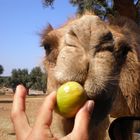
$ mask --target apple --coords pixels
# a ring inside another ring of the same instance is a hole
[[[71,82],[67,82],[62,85],[58,88],[56,98],[57,102],[57,106],[56,108],[57,112],[63,116],[63,117],[70,118],[75,116],[75,115],[81,107],[85,102],[87,97],[82,86],[78,83],[74,81],[69,81]]]

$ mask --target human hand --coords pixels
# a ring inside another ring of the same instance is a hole
[[[29,124],[28,119],[25,113],[25,99],[27,92],[24,86],[20,85],[18,86],[17,86],[15,95],[14,96],[13,104],[11,112],[11,118],[14,126],[17,139],[18,140],[58,140],[58,138],[55,138],[52,133],[50,129],[50,127],[52,120],[52,113],[55,107],[56,101],[56,93],[52,93],[47,96],[40,109],[35,123],[33,127],[31,128]],[[79,110],[77,114],[76,114],[74,127],[71,133],[64,137],[60,139],[62,140],[88,140],[88,130],[91,114],[93,110],[94,104],[94,102],[92,101],[87,101],[83,107]]]

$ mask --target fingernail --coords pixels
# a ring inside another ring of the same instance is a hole
[[[94,106],[94,101],[93,100],[89,100],[87,106],[87,110],[88,110],[90,114],[92,114]]]

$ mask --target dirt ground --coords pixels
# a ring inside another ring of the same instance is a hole
[[[15,134],[14,131],[10,118],[10,113],[12,105],[13,97],[13,95],[0,95],[0,140],[16,140]],[[35,119],[35,117],[37,113],[39,107],[43,101],[44,97],[45,96],[27,96],[26,103],[26,112],[29,119],[30,124],[32,125]]]
[[[12,105],[13,99],[13,95],[0,95],[0,140],[16,140],[16,139],[14,131],[10,118],[10,113]],[[32,127],[32,123],[33,124],[35,120],[35,116],[37,115],[38,111],[39,108],[43,101],[44,100],[45,96],[41,95],[43,96],[27,96],[26,101],[26,112],[29,119],[30,124]],[[136,135],[134,139],[135,140],[140,140],[140,135]]]

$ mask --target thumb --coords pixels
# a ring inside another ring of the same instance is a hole
[[[79,110],[77,114],[76,114],[74,127],[72,132],[72,136],[77,140],[81,140],[81,139],[85,140],[88,139],[88,132],[89,126],[91,115],[93,111],[94,105],[94,101],[90,100],[88,101],[87,101],[83,107]],[[78,131],[78,136],[77,134]]]

